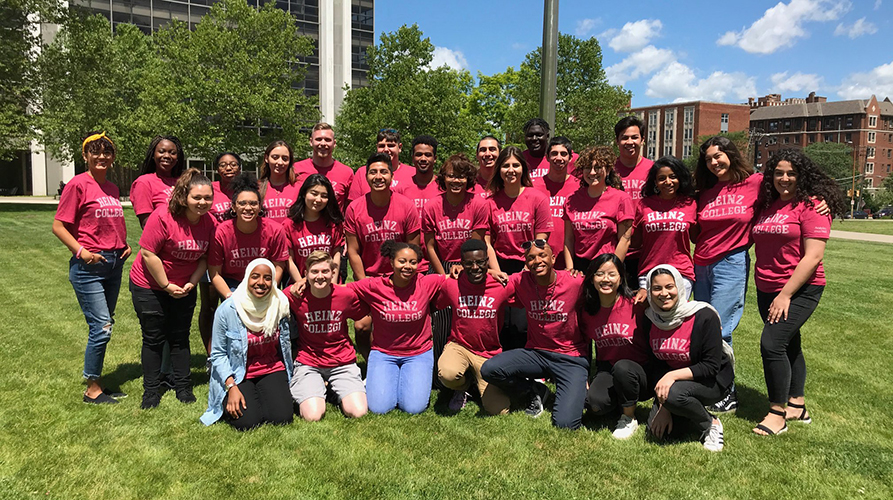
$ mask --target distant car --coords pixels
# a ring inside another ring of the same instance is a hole
[[[854,212],[852,218],[855,219],[867,219],[868,217],[868,213],[864,211],[860,210],[858,210]]]
[[[876,218],[880,218],[889,217],[893,216],[893,206],[886,206],[879,210],[875,215]]]

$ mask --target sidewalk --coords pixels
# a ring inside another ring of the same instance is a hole
[[[59,201],[53,197],[19,196],[0,196],[0,204],[10,204],[33,205],[58,205]],[[123,207],[131,207],[130,201],[122,201],[121,203]]]
[[[836,230],[831,230],[831,237],[834,238],[863,241],[893,244],[893,236],[889,235],[885,235],[859,232],[855,232]]]

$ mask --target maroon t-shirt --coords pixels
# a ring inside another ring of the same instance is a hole
[[[683,321],[681,325],[672,330],[662,330],[652,324],[649,334],[649,340],[653,354],[656,358],[665,362],[672,369],[679,369],[691,366],[691,338],[696,316],[692,315]]]
[[[157,208],[168,203],[170,198],[171,193],[178,179],[174,177],[166,176],[161,176],[157,172],[140,175],[132,184],[129,197],[136,215],[146,215],[150,214]]]
[[[505,308],[515,289],[511,283],[504,287],[493,276],[487,275],[485,282],[476,285],[469,282],[465,273],[460,273],[458,279],[447,279],[437,299],[436,304],[438,308],[452,307],[452,321],[449,341],[455,342],[478,356],[490,358],[503,351],[498,337],[503,321]]]
[[[584,334],[595,342],[596,352],[596,360],[609,362],[612,366],[618,361],[626,359],[644,365],[650,360],[650,353],[648,332],[639,328],[640,310],[634,304],[634,299],[618,296],[614,306],[610,308],[601,307],[595,315],[591,315],[585,312],[581,313],[581,328]]]
[[[417,211],[412,201],[401,195],[393,193],[387,206],[383,207],[376,206],[371,199],[370,193],[352,202],[348,208],[344,224],[344,233],[356,236],[359,244],[359,253],[367,276],[381,276],[392,272],[389,259],[380,255],[381,244],[388,239],[405,243],[409,234],[421,230]]]
[[[296,184],[292,185],[288,183],[278,186],[268,183],[267,188],[263,196],[263,205],[266,212],[264,216],[265,219],[281,224],[288,220],[288,213],[290,208],[298,198],[300,189],[300,185]]]
[[[424,208],[429,201],[436,198],[442,192],[434,179],[425,186],[419,186],[413,177],[409,182],[399,184],[396,188],[392,188],[393,192],[401,194],[411,200],[417,209],[420,222],[421,222]],[[421,273],[426,273],[429,267],[429,263],[423,255],[419,262],[418,271]],[[424,246],[424,229],[422,229],[420,235],[420,246]]]
[[[577,317],[580,297],[583,289],[583,276],[574,277],[565,271],[556,271],[556,280],[550,286],[539,286],[528,270],[512,275],[508,281],[514,286],[514,294],[510,301],[510,305],[523,308],[527,311],[528,328],[526,348],[544,350],[574,356],[585,356],[588,352],[587,342],[580,330]]]
[[[123,209],[119,199],[119,191],[116,185],[109,181],[99,184],[89,173],[85,172],[75,176],[65,187],[58,205],[55,219],[73,226],[72,236],[89,252],[97,252],[103,250],[114,250],[126,248],[126,227]]]
[[[241,232],[235,226],[235,220],[231,219],[218,225],[209,251],[208,260],[208,266],[221,266],[221,276],[241,282],[244,277],[246,267],[253,260],[259,258],[266,258],[274,262],[280,262],[287,261],[289,256],[287,239],[281,225],[258,217],[258,227],[253,233],[247,234]]]
[[[296,185],[300,187],[309,175],[316,173],[320,174],[327,178],[331,183],[334,191],[336,199],[342,211],[346,210],[348,202],[348,194],[352,184],[354,176],[353,170],[348,166],[336,160],[330,167],[321,167],[314,164],[311,157],[307,159],[295,162],[293,166],[297,179]]]
[[[553,229],[549,236],[548,240],[551,248],[556,256],[564,249],[565,235],[564,217],[565,205],[568,198],[580,189],[579,180],[573,177],[568,178],[562,182],[553,182],[548,176],[544,176],[533,181],[533,187],[549,197]]]
[[[661,264],[669,264],[676,268],[682,276],[694,280],[695,276],[691,254],[690,231],[696,220],[696,204],[693,199],[680,197],[667,201],[656,195],[638,200],[634,229],[642,234],[642,245],[639,257],[639,276],[644,275],[654,267]]]
[[[576,256],[591,260],[604,253],[611,253],[615,251],[618,240],[618,224],[624,222],[631,222],[635,215],[635,210],[628,194],[623,191],[607,187],[600,197],[594,198],[590,196],[587,190],[581,189],[570,196],[565,203],[562,226],[566,220],[571,223],[574,240],[574,248],[570,250]]]
[[[206,256],[215,233],[215,222],[210,214],[203,215],[195,225],[191,224],[185,216],[174,217],[165,206],[157,208],[149,217],[139,240],[139,246],[156,255],[162,262],[165,274],[169,282],[181,287],[185,285],[195,271],[201,258]],[[130,278],[133,284],[141,288],[158,290],[162,289],[151,274],[140,252],[136,258],[131,269]]]
[[[442,193],[425,205],[422,218],[422,231],[434,237],[437,254],[442,262],[450,262],[459,261],[461,257],[460,250],[462,244],[470,238],[473,231],[489,229],[489,222],[488,205],[483,199],[469,192],[461,204],[455,206],[451,205],[447,199],[447,193]]]
[[[640,160],[634,168],[629,168],[623,165],[619,158],[615,161],[614,169],[622,179],[622,185],[625,192],[630,195],[631,199],[635,202],[641,198],[641,192],[647,178],[649,172],[654,162],[641,156]]]
[[[286,235],[293,260],[300,273],[304,276],[307,257],[314,251],[321,250],[332,256],[340,252],[344,245],[344,239],[341,225],[333,224],[323,217],[313,221],[303,221],[297,224],[292,219],[287,219],[282,227]]]
[[[517,198],[510,198],[503,190],[488,198],[490,214],[490,233],[494,250],[497,256],[504,259],[523,260],[524,251],[521,244],[534,239],[537,233],[550,233],[554,230],[550,211],[548,197],[538,190],[531,188],[524,188]]]
[[[348,196],[350,201],[355,201],[372,191],[366,178],[366,166],[362,166],[355,173],[350,187]],[[415,174],[415,167],[400,163],[396,171],[393,172],[392,182],[390,187],[394,192],[401,184],[412,182],[412,178]]]
[[[359,301],[356,295],[350,288],[333,285],[332,292],[328,297],[320,298],[313,296],[309,289],[305,289],[300,298],[294,297],[291,285],[284,292],[288,298],[292,313],[299,330],[295,352],[295,361],[305,365],[323,368],[330,368],[356,362],[356,353],[349,335],[347,319],[359,320],[369,314],[369,309]]]
[[[222,189],[219,181],[214,181],[212,184],[214,194],[213,203],[210,213],[217,223],[223,222],[231,206],[232,191],[228,189],[226,190]]]
[[[698,213],[697,222],[700,230],[693,258],[695,265],[705,266],[715,263],[731,251],[748,246],[752,243],[751,232],[755,205],[758,199],[763,175],[755,173],[740,183],[718,182],[715,186],[700,193],[698,200]]]
[[[548,173],[550,166],[548,159],[548,155],[545,155],[541,158],[536,158],[531,155],[527,149],[521,153],[528,166],[530,176],[533,180],[544,177]],[[578,153],[573,153],[567,167],[567,172],[573,172],[576,161],[579,157]]]
[[[248,342],[247,353],[246,379],[258,378],[268,374],[284,370],[285,366],[280,349],[280,333],[278,329],[275,333],[268,337],[264,337],[263,332],[257,332],[247,331],[247,338]]]

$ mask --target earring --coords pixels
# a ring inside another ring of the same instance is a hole
[[[654,194],[660,194],[660,191],[658,187],[656,185],[654,188]]]

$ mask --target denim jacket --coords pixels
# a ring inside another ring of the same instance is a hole
[[[226,393],[225,380],[232,375],[236,384],[240,383],[245,379],[247,362],[247,330],[238,315],[232,298],[226,300],[220,305],[215,314],[213,328],[210,359],[212,364],[209,382],[208,408],[199,419],[206,425],[211,425],[222,417],[224,411],[223,402]],[[288,379],[291,379],[293,368],[288,317],[280,320],[280,348]]]

